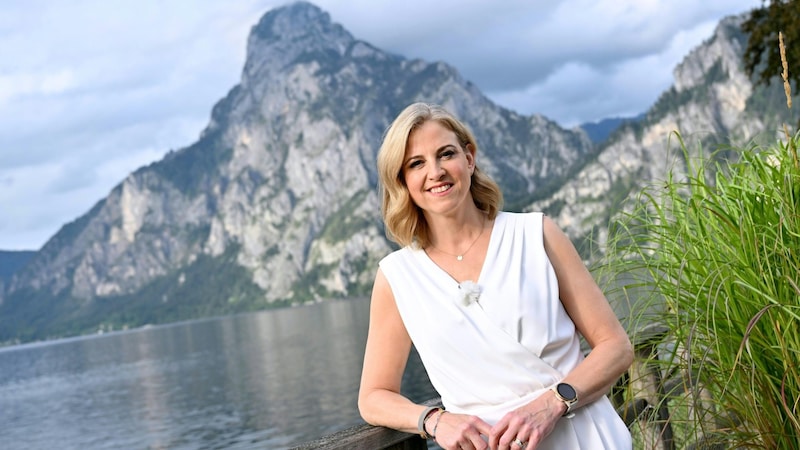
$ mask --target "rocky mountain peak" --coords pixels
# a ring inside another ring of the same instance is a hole
[[[744,15],[727,17],[720,22],[715,29],[714,34],[701,45],[692,50],[674,70],[674,89],[678,92],[685,91],[708,82],[708,75],[716,73],[729,75],[743,73],[741,69],[741,56],[746,45],[746,37],[741,30],[741,24],[745,19]],[[740,82],[750,83],[745,76]]]
[[[305,1],[299,1],[272,10],[266,13],[251,30],[251,43],[255,39],[266,41],[275,41],[284,40],[296,42],[309,36],[321,36],[327,39],[331,37],[339,37],[352,40],[352,36],[340,25],[332,22],[329,14],[313,4]]]
[[[297,2],[281,8],[277,8],[264,15],[257,25],[252,28],[248,39],[246,64],[243,73],[242,84],[246,86],[251,80],[273,76],[275,71],[285,71],[293,64],[315,60],[320,61],[334,61],[344,56],[354,39],[352,35],[340,25],[332,22],[329,14],[311,3]]]

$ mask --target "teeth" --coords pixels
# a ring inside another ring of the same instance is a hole
[[[437,187],[431,189],[429,190],[433,193],[439,193],[443,192],[447,190],[452,186],[448,184],[449,185],[445,185]]]

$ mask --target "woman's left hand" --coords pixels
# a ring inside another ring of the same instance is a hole
[[[492,427],[489,439],[490,448],[494,450],[533,450],[550,434],[563,413],[564,405],[547,392],[530,403],[508,413]]]

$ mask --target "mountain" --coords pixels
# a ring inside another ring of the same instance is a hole
[[[702,151],[704,155],[722,161],[735,154],[723,151],[726,145],[746,147],[773,143],[783,135],[782,123],[795,123],[787,109],[782,86],[777,81],[769,86],[754,86],[743,70],[742,57],[748,38],[741,30],[742,16],[723,18],[711,37],[691,52],[674,70],[674,83],[638,121],[623,124],[602,146],[596,157],[546,198],[534,201],[523,210],[545,210],[582,246],[583,254],[603,248],[607,237],[607,225],[611,216],[625,207],[624,200],[636,195],[642,186],[665,180],[670,169],[678,176],[685,172],[685,155],[680,144],[682,138],[690,155]]]
[[[9,283],[13,275],[27,264],[27,262],[35,256],[36,252],[34,251],[4,251],[0,250],[0,293],[4,291],[6,284]]]
[[[742,70],[741,56],[747,40],[740,29],[742,16],[722,20],[713,36],[693,51],[675,70],[675,83],[639,121],[623,123],[602,145],[594,144],[582,129],[566,130],[541,115],[524,116],[495,105],[448,64],[407,58],[385,52],[353,36],[316,6],[302,2],[271,10],[251,29],[241,80],[212,108],[210,121],[198,141],[132,173],[84,215],[63,227],[0,290],[0,342],[8,343],[232,313],[368,293],[378,260],[395,247],[386,239],[380,218],[375,161],[382,134],[396,114],[409,103],[421,100],[445,105],[472,127],[480,147],[478,163],[502,185],[508,210],[544,210],[565,229],[587,259],[603,247],[609,220],[645,184],[664,178],[669,169],[685,164],[672,132],[679,129],[688,144],[701,142],[709,152],[718,143],[745,144],[755,138],[773,141],[786,114],[780,86],[754,88]]]
[[[556,187],[586,161],[596,156],[597,148],[581,130],[566,130],[541,115],[523,116],[495,105],[450,66],[390,54],[354,37],[316,6],[302,2],[269,11],[250,31],[241,82],[213,107],[210,121],[198,141],[132,173],[84,215],[61,228],[7,285],[0,299],[0,342],[14,342],[238,312],[368,293],[378,260],[394,247],[384,236],[377,193],[376,154],[384,131],[397,113],[414,100],[441,103],[472,125],[480,146],[479,164],[499,181],[509,207],[516,210]]]
[[[26,264],[36,253],[35,251],[4,251],[0,250],[0,286],[9,281],[15,272],[16,272]],[[2,291],[1,286],[0,291]]]
[[[602,144],[606,142],[612,133],[626,123],[640,121],[645,115],[641,115],[637,117],[620,117],[608,118],[595,122],[582,123],[579,127],[586,132],[591,141],[597,144]]]

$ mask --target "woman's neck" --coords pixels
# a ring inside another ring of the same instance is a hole
[[[428,223],[430,243],[433,248],[445,254],[460,256],[468,251],[467,247],[471,247],[484,231],[488,221],[486,213],[474,207],[459,215],[426,217]]]

